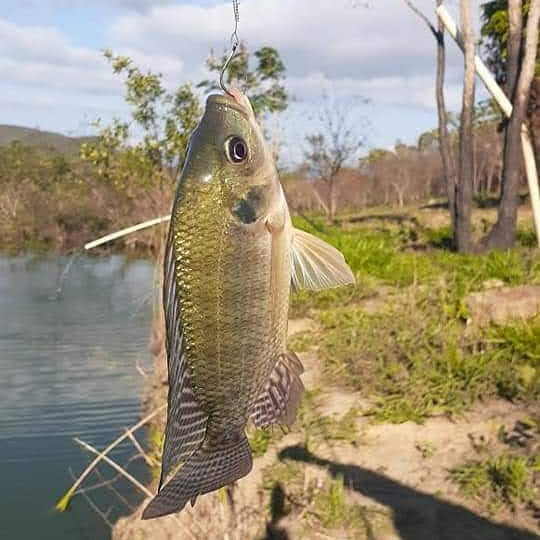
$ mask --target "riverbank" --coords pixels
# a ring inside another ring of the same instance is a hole
[[[341,249],[357,274],[358,286],[348,289],[296,295],[291,308],[290,347],[298,353],[306,369],[303,379],[307,390],[293,429],[288,434],[277,428],[268,433],[250,428],[249,437],[255,457],[253,471],[231,489],[200,497],[194,507],[188,507],[176,516],[141,522],[142,504],[133,515],[118,521],[113,530],[113,540],[197,538],[353,538],[382,540],[465,539],[534,539],[540,534],[537,502],[539,491],[537,469],[540,458],[540,318],[514,319],[477,324],[471,293],[491,290],[498,303],[508,288],[540,284],[540,257],[537,249],[522,246],[505,253],[465,256],[447,252],[448,222],[444,211],[417,210],[394,216],[366,216],[357,221],[344,220],[338,227],[319,224],[318,233]],[[166,400],[167,387],[162,332],[157,324],[152,347],[156,355],[156,368],[150,379],[147,408],[154,408]],[[492,215],[488,210],[474,214],[478,235]],[[165,417],[152,430],[154,444],[158,447]],[[525,212],[521,216],[524,232],[531,215]],[[533,298],[533,289],[527,289],[526,298]]]

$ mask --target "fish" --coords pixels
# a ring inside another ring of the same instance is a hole
[[[180,512],[189,500],[193,506],[197,497],[230,484],[247,475],[252,467],[252,457],[245,430],[249,421],[262,429],[274,424],[292,425],[304,388],[301,377],[304,368],[295,353],[287,349],[287,322],[291,290],[303,289],[317,290],[355,283],[355,277],[339,251],[319,238],[293,227],[288,207],[274,162],[248,98],[234,87],[224,94],[212,94],[207,99],[204,114],[191,136],[173,204],[164,259],[163,303],[165,315],[168,374],[168,408],[158,492],[144,510],[142,520]]]

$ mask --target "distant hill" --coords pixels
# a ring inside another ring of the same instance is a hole
[[[27,127],[0,124],[0,146],[6,146],[15,141],[19,141],[22,145],[40,148],[38,149],[53,151],[68,155],[76,155],[79,151],[79,147],[82,142],[92,142],[96,137],[71,137],[60,134]]]

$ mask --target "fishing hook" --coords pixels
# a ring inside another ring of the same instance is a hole
[[[224,78],[225,73],[231,61],[234,56],[239,45],[239,40],[237,32],[238,28],[239,18],[239,0],[233,0],[233,8],[235,21],[235,25],[234,30],[231,36],[231,41],[232,49],[221,70],[219,83],[222,90],[226,93],[232,96],[231,92],[229,90],[225,85]]]

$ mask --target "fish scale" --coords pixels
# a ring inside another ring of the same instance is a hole
[[[193,384],[197,391],[197,399],[207,414],[211,415],[213,429],[217,430],[244,423],[248,419],[250,406],[256,398],[281,352],[269,308],[270,290],[268,275],[270,271],[271,241],[269,234],[254,241],[234,222],[229,211],[219,202],[220,183],[216,182],[206,188],[196,192],[186,193],[183,202],[175,213],[175,242],[179,259],[177,274],[180,283],[179,298],[188,353],[187,360]],[[202,200],[219,201],[214,210],[205,214],[200,211]],[[209,271],[209,260],[214,262],[214,271]]]

